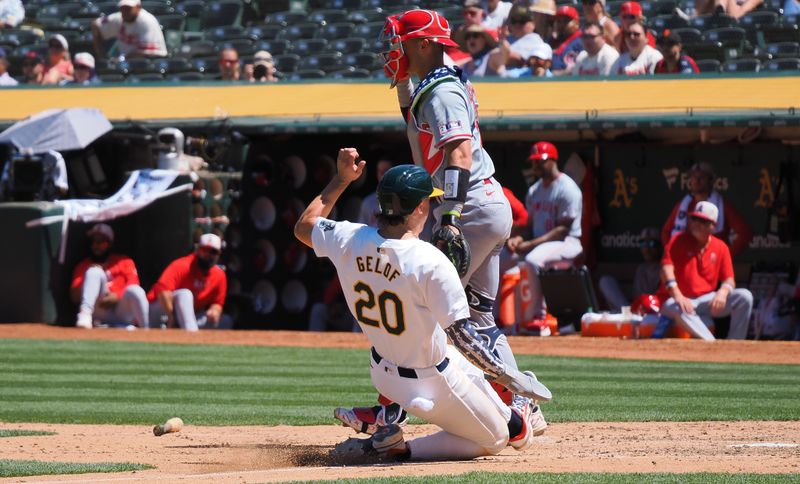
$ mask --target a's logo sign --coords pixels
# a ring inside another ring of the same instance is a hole
[[[762,168],[760,171],[759,181],[760,185],[760,190],[759,195],[754,204],[755,207],[767,208],[771,207],[775,199],[775,195],[772,183],[768,169]]]
[[[615,192],[612,200],[608,205],[615,208],[620,208],[623,206],[626,208],[630,208],[633,200],[633,196],[638,192],[638,181],[636,177],[629,177],[626,179],[622,170],[616,168],[614,178],[614,186]]]

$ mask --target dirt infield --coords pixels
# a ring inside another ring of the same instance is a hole
[[[132,426],[22,424],[0,423],[0,428],[56,431],[54,436],[17,437],[0,440],[1,458],[77,462],[112,462],[129,461],[157,466],[154,470],[125,473],[13,478],[3,482],[275,482],[293,480],[415,475],[456,474],[473,471],[559,472],[704,472],[800,473],[800,422],[733,422],[635,423],[567,423],[552,425],[531,450],[521,454],[507,448],[501,455],[467,462],[448,462],[349,467],[331,461],[326,453],[334,444],[354,435],[350,430],[334,426],[291,427],[287,426],[209,427],[186,426],[182,432],[154,438],[150,427]],[[637,341],[566,337],[558,338],[511,338],[515,352],[529,354],[641,359],[798,364],[800,343],[726,342],[707,343],[684,340]],[[368,343],[362,335],[277,332],[205,332],[190,334],[176,330],[164,331],[80,330],[39,325],[0,325],[0,338],[71,339],[92,339],[180,343],[300,346],[366,348]],[[407,433],[412,437],[434,431],[431,426],[410,426]]]

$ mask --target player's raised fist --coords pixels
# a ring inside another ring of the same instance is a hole
[[[355,148],[343,148],[339,150],[337,161],[337,168],[339,176],[348,183],[358,179],[361,175],[367,163],[363,160],[356,161],[360,156]]]

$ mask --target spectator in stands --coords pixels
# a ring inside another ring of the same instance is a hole
[[[167,57],[167,51],[165,39],[159,23],[155,16],[143,9],[140,0],[120,0],[118,4],[119,12],[96,19],[91,25],[94,44],[96,53],[101,59],[107,55],[104,45],[106,39],[117,38],[116,46],[119,54],[128,58],[139,57]]]
[[[602,29],[598,23],[590,22],[584,26],[581,38],[584,49],[577,57],[575,63],[571,71],[572,75],[587,76],[608,76],[613,65],[619,57],[619,53],[611,45],[607,44],[602,33]]]
[[[498,73],[489,68],[490,60],[490,54],[497,46],[497,39],[491,34],[497,32],[490,32],[482,25],[473,25],[453,36],[453,38],[460,45],[462,50],[470,54],[470,56],[467,62],[463,63],[461,66],[465,75],[470,78],[474,77],[495,76]],[[501,55],[498,50],[494,55]]]
[[[35,51],[29,51],[23,60],[22,67],[22,71],[23,75],[22,80],[22,84],[41,84],[43,79],[44,71],[44,62],[40,55]]]
[[[603,35],[606,43],[612,46],[616,46],[615,42],[620,30],[618,26],[607,14],[605,8],[605,0],[582,0],[583,10],[586,22],[593,22],[599,24],[603,30]]]
[[[471,55],[466,50],[462,44],[470,27],[481,26],[485,16],[482,0],[465,0],[462,5],[462,15],[463,23],[456,28],[452,30],[451,37],[456,43],[460,44],[460,48],[451,47],[445,51],[455,66],[462,66],[472,59]]]
[[[104,323],[131,323],[144,328],[148,327],[148,304],[145,292],[139,284],[138,272],[132,259],[125,255],[111,252],[115,236],[113,230],[109,225],[101,223],[93,226],[87,233],[90,239],[90,255],[79,263],[74,269],[70,292],[71,301],[79,306],[76,322],[76,328],[91,329],[95,320]]]
[[[629,25],[629,29],[625,34],[625,41],[628,47],[628,51],[620,55],[611,70],[611,75],[638,75],[653,74],[657,63],[663,58],[662,54],[657,50],[647,44],[647,29],[643,24],[637,23]]]
[[[222,245],[220,237],[214,234],[206,233],[201,236],[194,253],[177,259],[168,265],[156,283],[148,293],[147,297],[151,304],[150,311],[150,322],[166,322],[167,326],[172,327],[176,324],[188,331],[196,331],[200,328],[230,329],[232,325],[230,317],[222,314],[227,291],[227,281],[225,273],[217,264],[221,253]]]
[[[377,198],[377,194],[374,190],[362,200],[358,222],[364,224],[371,226],[377,226],[377,221],[376,216],[379,210]],[[386,172],[393,166],[393,162],[384,158],[380,158],[376,164],[376,180],[378,185]],[[338,277],[333,279],[338,281]]]
[[[738,19],[755,9],[762,4],[765,0],[695,0],[695,10],[697,15],[701,15],[719,13],[723,13]]]
[[[267,51],[262,50],[257,52],[254,56],[254,60],[253,64],[246,64],[244,70],[246,78],[251,82],[277,82],[276,69],[272,55]]]
[[[553,35],[553,29],[556,12],[556,7],[555,0],[525,0],[530,4],[529,9],[533,14],[535,27],[534,32],[538,34],[542,39],[551,39]]]
[[[66,38],[60,34],[53,34],[48,40],[48,55],[43,74],[43,84],[59,84],[63,81],[68,81],[73,79],[74,71],[74,67],[69,57],[69,47]]]
[[[221,80],[226,81],[239,81],[241,76],[240,61],[237,50],[231,47],[226,47],[221,50],[219,54],[219,61]]]
[[[25,19],[25,11],[21,0],[0,0],[0,29],[7,28],[15,28]]]
[[[504,72],[503,76],[509,78],[545,77],[554,77],[550,69],[552,62],[552,56],[553,52],[551,47],[547,44],[543,42],[535,47],[532,52],[525,67],[508,69]]]
[[[501,72],[503,67],[510,68],[525,67],[535,47],[543,42],[540,36],[534,32],[535,25],[533,19],[534,13],[524,6],[515,6],[510,13],[507,24],[499,32],[499,56],[492,56],[489,67],[492,71]]]
[[[669,240],[676,235],[686,230],[689,216],[696,204],[702,201],[710,201],[717,209],[720,214],[713,234],[731,246],[731,253],[735,257],[747,247],[753,235],[752,230],[739,212],[730,203],[726,203],[720,193],[714,188],[715,174],[711,165],[706,162],[700,162],[695,164],[690,168],[688,182],[689,193],[683,197],[681,201],[676,204],[669,216],[661,232],[662,242],[666,245]],[[735,236],[731,235],[732,231]]]
[[[557,75],[565,73],[570,71],[575,63],[577,56],[583,49],[581,41],[581,32],[578,12],[573,6],[566,5],[558,8],[556,12],[554,30],[555,36],[551,38],[550,44],[553,48],[552,61],[552,69]]]
[[[635,23],[645,24],[645,19],[641,5],[637,2],[633,1],[629,1],[621,4],[620,11],[621,28],[614,44],[621,54],[628,51],[628,47],[625,41],[625,34],[628,30],[629,26]],[[652,33],[648,29],[647,34],[647,43],[652,47],[656,47],[656,40]]]
[[[509,2],[497,0],[486,0],[486,9],[485,16],[482,23],[489,29],[494,29],[496,30],[505,25],[513,5],[512,2]]]
[[[86,86],[100,84],[100,79],[96,76],[95,67],[95,59],[90,53],[82,52],[75,55],[73,60],[74,74],[74,80],[63,80],[60,85],[81,85]]]
[[[643,261],[637,265],[634,276],[632,290],[629,294],[622,290],[616,278],[609,275],[603,275],[599,280],[598,286],[610,309],[618,312],[622,306],[630,306],[631,302],[643,295],[656,294],[660,284],[662,248],[659,229],[655,227],[648,227],[643,230],[639,239],[639,246]]]
[[[10,64],[6,56],[5,50],[0,47],[0,87],[7,87],[16,86],[18,83],[18,81],[9,75],[7,71]]]
[[[665,31],[658,39],[658,49],[664,58],[656,64],[655,74],[693,74],[700,72],[694,60],[690,57],[682,53],[682,44],[680,35],[676,32]]]
[[[674,236],[665,248],[662,263],[662,279],[669,298],[661,307],[661,313],[671,318],[695,337],[707,340],[715,340],[708,328],[713,317],[731,316],[728,339],[746,339],[753,302],[752,294],[746,289],[736,288],[731,255],[728,246],[712,234],[717,224],[718,210],[713,203],[703,201],[696,204],[689,217],[687,230]]]
[[[785,0],[783,10],[784,15],[788,16],[789,15],[796,15],[800,14],[800,0]],[[799,331],[800,330],[800,326],[798,326]]]
[[[506,243],[507,250],[526,263],[529,288],[531,295],[531,303],[523,317],[524,326],[539,326],[545,324],[546,309],[538,275],[548,264],[560,261],[572,261],[584,252],[580,243],[581,229],[582,193],[577,184],[567,175],[561,172],[558,167],[558,153],[554,145],[548,142],[538,142],[533,145],[529,157],[534,175],[539,178],[530,188],[526,196],[525,203],[529,216],[526,236],[517,236],[509,238]]]

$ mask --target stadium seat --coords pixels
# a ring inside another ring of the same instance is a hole
[[[720,61],[713,59],[705,59],[696,61],[696,65],[701,73],[718,73],[720,70]]]
[[[200,72],[207,76],[210,74],[215,74],[220,71],[219,60],[218,54],[213,56],[193,59],[191,61],[193,68],[193,72]]]
[[[143,58],[131,58],[133,59],[128,59],[123,63],[127,64],[127,72],[137,75],[146,74],[158,73],[159,72],[158,66],[154,65],[149,59]]]
[[[317,69],[305,69],[294,72],[289,78],[291,80],[298,80],[319,79],[323,79],[326,77],[326,73],[324,71]]]
[[[758,72],[760,67],[760,63],[758,59],[737,59],[725,62],[722,67],[722,71],[727,73],[738,72]]]
[[[343,54],[351,54],[361,52],[365,46],[365,40],[361,38],[345,38],[336,40],[328,44],[327,48],[329,52],[339,52]]]
[[[780,17],[778,13],[770,11],[766,11],[756,10],[739,19],[739,25],[745,28],[767,25],[772,25],[777,24]]]
[[[254,42],[249,39],[235,39],[231,40],[222,42],[221,48],[233,48],[238,52],[240,56],[248,56],[252,55],[256,52],[256,48]]]
[[[702,15],[691,19],[690,26],[702,31],[727,27],[732,27],[737,25],[737,22],[735,18],[725,15]]]
[[[370,71],[380,69],[382,70],[383,62],[380,55],[368,52],[364,52],[360,53],[344,55],[343,64],[357,68],[362,68]]]
[[[800,41],[800,30],[798,30],[798,25],[786,24],[781,23],[781,24],[762,26],[760,29],[763,35],[764,43],[769,44],[780,42],[796,42]]]
[[[277,25],[258,25],[248,27],[245,32],[247,36],[255,40],[274,40],[278,38],[283,31],[284,27]]]
[[[301,23],[306,22],[308,18],[308,12],[302,11],[284,11],[282,12],[276,12],[267,16],[265,19],[265,24],[270,25],[279,25],[284,27]]]
[[[265,50],[271,53],[273,56],[282,55],[288,52],[291,46],[288,40],[263,40],[255,43],[255,51]]]
[[[291,45],[291,52],[300,56],[303,57],[310,55],[316,55],[325,52],[328,46],[328,40],[324,39],[300,39],[295,41]]]
[[[361,24],[373,22],[384,21],[387,14],[382,9],[379,8],[375,9],[354,11],[350,12],[347,18],[347,21],[357,24]]]
[[[349,23],[338,23],[322,26],[321,37],[328,40],[340,39],[349,37],[355,28],[355,24]]]
[[[766,51],[770,54],[771,58],[796,58],[800,57],[800,44],[793,42],[782,42],[778,43],[767,45]]]
[[[70,14],[70,17],[74,19],[94,19],[102,15],[102,13],[99,8],[94,5],[85,5],[81,10],[75,11]]]
[[[331,54],[310,55],[302,59],[298,68],[305,70],[312,69],[319,69],[328,72],[335,71],[341,69],[343,57],[340,53],[329,53]]]
[[[153,63],[158,71],[162,73],[162,75],[172,75],[185,72],[191,72],[195,70],[192,64],[189,60],[181,58],[173,58],[171,59],[161,59]]]
[[[297,70],[297,67],[300,62],[300,57],[295,54],[285,54],[278,56],[274,56],[275,66],[277,70],[286,73],[291,73]]]
[[[158,73],[148,73],[144,74],[129,75],[126,79],[126,82],[131,83],[154,82],[161,82],[165,80],[162,75]]]
[[[118,1],[113,1],[98,2],[93,4],[102,14],[107,15],[117,12],[119,10],[118,5]],[[26,8],[27,11],[27,5]]]
[[[115,73],[105,73],[101,74],[97,74],[102,83],[121,83],[125,81],[125,77],[123,74]]]
[[[220,0],[210,4],[201,17],[201,28],[204,30],[215,27],[238,25],[240,24],[243,11],[243,7],[240,0]]]
[[[333,79],[365,79],[370,78],[371,74],[369,70],[363,69],[350,67],[343,70],[333,72],[327,76]]]
[[[152,14],[157,17],[164,15],[174,14],[177,11],[173,5],[161,2],[152,2],[142,1],[142,8],[146,10]]]
[[[77,13],[84,8],[85,5],[81,2],[65,2],[61,3],[54,3],[43,6],[37,13],[37,20],[41,21],[48,20],[57,20],[62,21],[66,18],[71,18],[73,13]]]
[[[706,41],[697,43],[691,44],[685,44],[684,48],[691,57],[696,60],[710,59],[714,59],[720,62],[726,61],[725,52],[720,42]]]
[[[761,71],[789,71],[800,70],[800,59],[794,58],[795,59],[785,58],[783,59],[774,59],[766,62],[762,67]]]
[[[329,0],[330,8],[347,10],[350,11],[364,8],[366,6],[364,0]]]
[[[714,29],[704,32],[704,36],[706,40],[722,43],[724,49],[736,49],[740,51],[744,48],[746,34],[744,29],[736,27],[728,27],[724,28]]]
[[[703,41],[703,35],[698,29],[694,28],[676,28],[672,30],[672,31],[680,35],[681,39],[683,45],[699,43]]]
[[[186,18],[185,30],[190,31],[199,31],[202,17],[206,8],[206,2],[199,0],[187,0],[177,5],[176,11],[183,14]]]
[[[282,37],[289,40],[308,39],[316,38],[319,33],[320,27],[317,23],[304,23],[300,24],[292,25],[285,29]]]
[[[171,15],[164,15],[157,17],[163,31],[177,31],[181,32],[185,29],[186,17],[182,14],[173,14]]]
[[[617,18],[620,14],[621,6],[624,0],[610,0],[606,2],[605,9],[609,16],[613,18]]]
[[[372,22],[356,26],[351,36],[364,38],[367,42],[372,42],[377,39],[379,35],[382,31],[384,27],[385,21],[381,21],[379,22]]]
[[[652,19],[649,24],[651,28],[652,28],[658,32],[662,32],[666,29],[670,29],[689,28],[689,21],[677,15],[671,16],[659,16]]]
[[[196,72],[185,72],[172,76],[169,80],[173,82],[192,82],[203,81],[207,79],[202,73]]]
[[[240,26],[225,26],[221,27],[217,27],[204,31],[204,39],[214,41],[225,41],[249,38],[244,29]]]
[[[310,13],[308,20],[312,22],[331,24],[336,23],[346,22],[348,14],[347,11],[339,9],[327,9],[325,10],[317,10]]]
[[[646,18],[651,18],[660,15],[673,15],[678,4],[677,0],[655,0],[647,2],[642,2],[643,13]]]
[[[463,7],[459,4],[453,5],[451,4],[449,7],[435,8],[436,12],[437,11],[447,19],[451,23],[451,27],[453,27],[453,23],[458,19],[462,18]],[[407,9],[411,6],[406,5]]]
[[[211,41],[195,41],[197,42],[184,43],[177,52],[179,56],[187,58],[193,58],[216,55],[217,51],[215,43]]]
[[[17,46],[26,45],[31,45],[43,39],[33,30],[8,29],[6,30],[0,30],[0,43]]]

